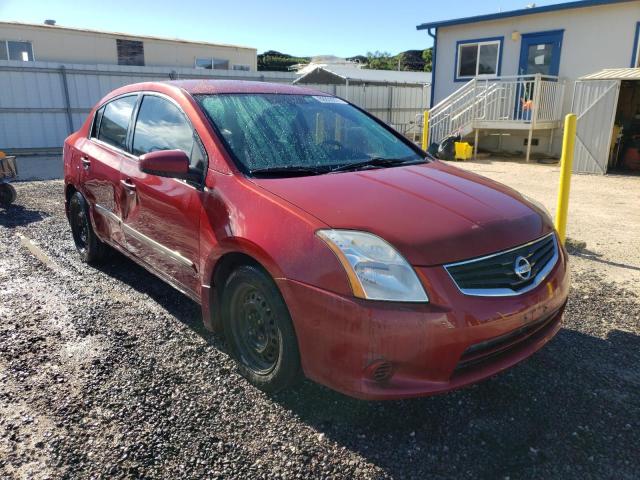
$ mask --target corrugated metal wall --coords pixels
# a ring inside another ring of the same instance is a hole
[[[577,116],[577,130],[574,154],[573,172],[588,173],[606,174],[607,172],[613,127],[617,107],[620,82],[619,80],[588,80],[575,82],[572,110]]]
[[[365,84],[355,85],[313,84],[299,83],[298,85],[334,94],[343,98],[366,110],[392,126],[402,133],[410,137],[415,135],[419,136],[421,131],[421,123],[424,110],[429,108],[430,94],[430,85],[369,85]]]
[[[260,80],[274,82],[291,83],[296,75],[287,72],[205,71],[196,69],[155,67],[129,67],[125,66],[64,64],[44,62],[30,62],[0,61],[0,149],[24,154],[31,153],[49,153],[59,151],[66,136],[80,127],[85,120],[87,114],[99,99],[109,92],[123,85],[144,81],[192,78],[215,78]]]

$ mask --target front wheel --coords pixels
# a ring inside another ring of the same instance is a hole
[[[7,183],[0,183],[0,205],[4,206],[8,206],[15,201],[17,196],[15,188],[11,184]]]
[[[224,286],[222,299],[223,327],[232,354],[238,363],[240,372],[255,386],[267,392],[276,392],[291,386],[301,378],[301,371],[298,346],[295,333],[287,307],[272,279],[260,269],[253,266],[242,266],[231,273]]]
[[[104,257],[105,251],[105,244],[100,241],[94,231],[90,221],[88,205],[83,195],[79,192],[75,192],[71,198],[69,204],[69,220],[75,245],[82,261],[86,263],[94,263],[99,261]]]

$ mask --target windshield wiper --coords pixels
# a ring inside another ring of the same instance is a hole
[[[414,158],[410,159],[402,158],[395,158],[373,157],[364,161],[341,165],[333,168],[329,171],[334,172],[357,170],[368,168],[380,168],[396,166],[406,164],[412,164],[423,163],[427,160],[420,158]]]
[[[266,167],[253,169],[248,172],[252,175],[261,176],[295,176],[316,175],[326,173],[330,170],[319,167],[291,166],[277,166],[275,167]]]

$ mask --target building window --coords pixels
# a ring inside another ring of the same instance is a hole
[[[195,68],[198,69],[212,69],[213,67],[212,59],[210,58],[196,58],[195,64]]]
[[[632,61],[631,66],[633,68],[640,68],[640,21],[636,25],[634,44]]]
[[[33,52],[33,48],[31,42],[25,41],[0,41],[0,60],[34,61]]]
[[[142,41],[116,39],[118,65],[123,65],[144,66],[144,49]]]
[[[468,41],[461,41],[457,43],[455,80],[462,80],[484,75],[500,75],[500,64],[503,42],[502,38],[495,38],[493,39],[487,39]]]
[[[229,61],[227,60],[212,58],[196,58],[195,63],[195,69],[206,69],[210,70],[215,69],[225,70],[229,70]]]
[[[250,71],[250,66],[248,65],[233,65],[233,70],[242,71]]]

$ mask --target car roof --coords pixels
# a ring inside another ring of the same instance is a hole
[[[144,91],[155,91],[171,95],[180,92],[185,92],[189,95],[212,94],[227,94],[231,93],[246,94],[250,93],[263,94],[330,96],[327,93],[312,89],[285,84],[254,81],[200,79],[198,80],[154,81],[126,85],[110,92],[96,104],[96,108],[121,95],[132,94]]]
[[[251,93],[268,94],[329,95],[326,93],[313,89],[295,86],[287,83],[275,83],[256,81],[232,80],[202,79],[194,79],[190,80],[180,80],[160,82],[182,89],[192,95],[205,94]]]

